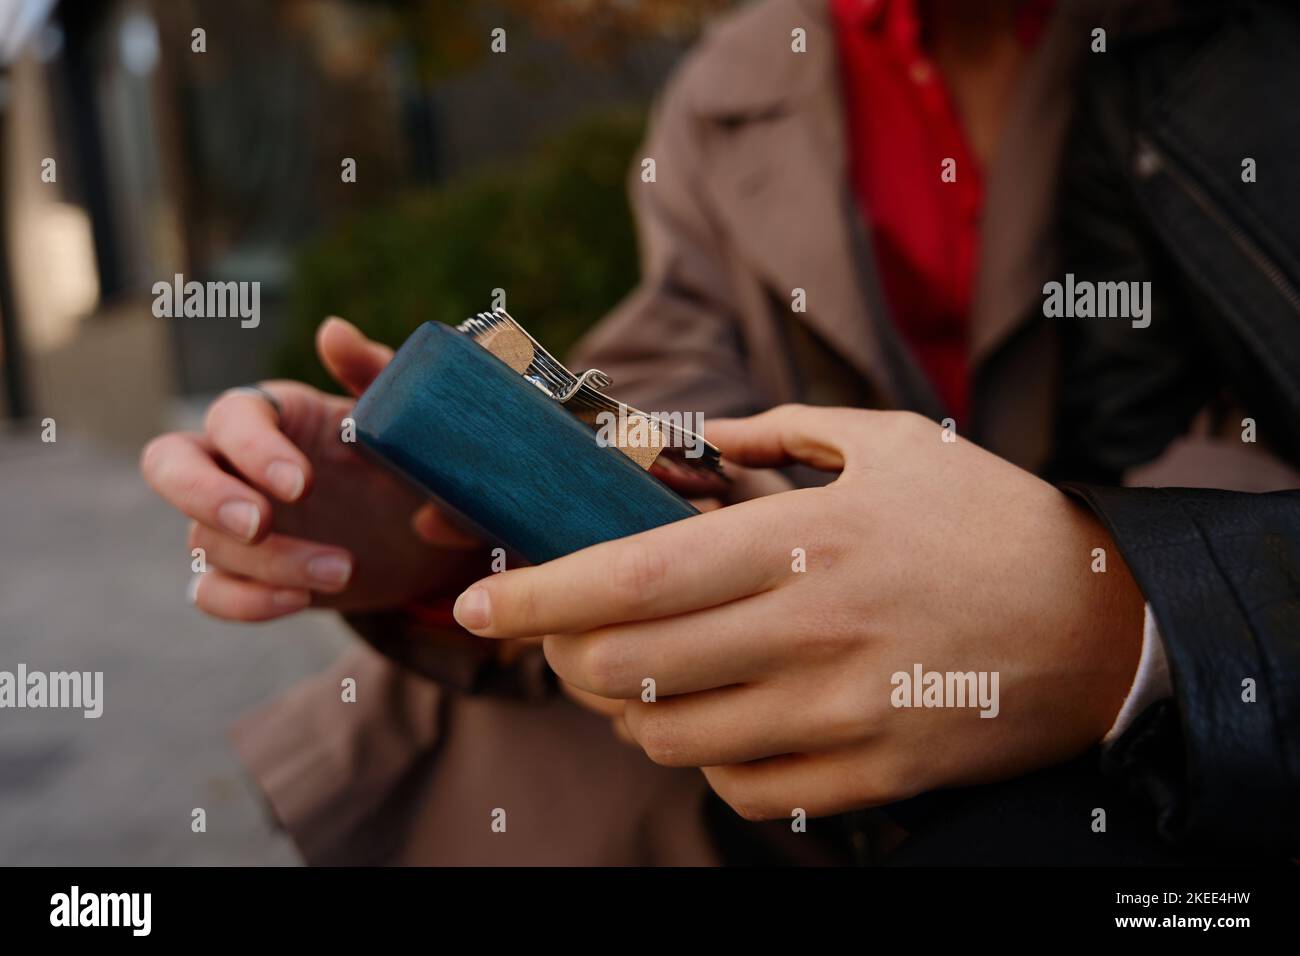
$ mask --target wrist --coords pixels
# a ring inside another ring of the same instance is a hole
[[[1142,653],[1146,602],[1127,564],[1107,529],[1085,506],[1072,502],[1084,524],[1088,575],[1087,600],[1080,620],[1088,645],[1088,656],[1095,679],[1092,698],[1093,742],[1101,741],[1114,724],[1132,687]]]

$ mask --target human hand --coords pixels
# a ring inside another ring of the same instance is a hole
[[[241,621],[265,620],[293,613],[313,603],[351,611],[392,607],[441,589],[452,595],[487,565],[468,554],[479,543],[448,523],[418,492],[341,440],[341,420],[352,413],[353,401],[291,381],[272,381],[262,386],[277,399],[279,412],[262,396],[247,390],[229,390],[212,403],[201,433],[169,433],[152,440],[142,452],[141,469],[146,481],[165,500],[193,520],[188,547],[204,549],[208,571],[195,579],[194,604],[212,616]],[[392,357],[392,351],[338,318],[323,322],[316,340],[321,359],[336,380],[355,396],[365,389]]]
[[[730,458],[755,467],[799,462],[841,474],[833,483],[745,502],[529,568],[508,571],[477,583],[457,600],[456,618],[473,633],[493,637],[546,633],[545,654],[559,676],[585,692],[623,700],[626,729],[652,759],[670,766],[701,766],[714,789],[741,814],[754,820],[788,816],[796,806],[815,816],[891,802],[931,789],[996,780],[1066,759],[1098,741],[1112,723],[1132,680],[1140,647],[1143,599],[1104,527],[1063,492],[965,441],[943,442],[939,426],[913,414],[787,406],[750,419],[714,423],[707,434]],[[917,664],[924,672],[985,674],[998,676],[996,718],[982,719],[980,707],[895,707]],[[1094,547],[1107,550],[1108,571],[1092,573]],[[651,678],[655,702],[640,699]],[[799,572],[797,548],[806,556],[806,571]]]
[[[731,480],[723,493],[717,497],[705,498],[691,498],[691,504],[701,512],[712,511],[724,506],[766,495],[792,490],[795,486],[788,478],[778,471],[767,469],[750,469],[728,461],[727,472]],[[609,719],[613,731],[620,740],[634,746],[636,742],[629,732],[624,718],[625,704],[621,699],[603,697],[578,688],[560,678],[559,685],[566,696],[581,707]],[[690,497],[693,488],[679,484],[674,473],[659,474],[660,479],[684,496]],[[528,643],[541,639],[533,638]]]

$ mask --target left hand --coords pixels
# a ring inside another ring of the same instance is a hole
[[[718,795],[749,820],[787,817],[798,807],[815,816],[888,803],[939,787],[992,781],[1064,760],[1097,742],[1110,726],[1132,681],[1141,644],[1143,600],[1109,535],[1087,510],[1050,485],[964,440],[943,442],[939,425],[909,413],[784,406],[754,418],[714,423],[708,435],[732,461],[767,467],[799,462],[841,474],[832,484],[763,497],[480,581],[457,600],[456,617],[471,631],[490,638],[546,634],[545,653],[556,674],[582,691],[623,701],[627,731],[654,761],[671,766],[700,766]],[[924,671],[998,674],[996,717],[982,720],[979,706],[902,707],[896,674],[911,679],[916,664]],[[1107,571],[1093,573],[1093,548],[1106,550]],[[642,701],[645,678],[654,679],[655,702]]]

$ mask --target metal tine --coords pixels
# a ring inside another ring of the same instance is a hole
[[[626,408],[629,414],[655,420],[668,432],[669,447],[677,447],[685,443],[680,440],[684,434],[692,434],[676,425],[610,398],[599,390],[612,384],[608,376],[598,370],[591,370],[578,377],[555,358],[504,309],[496,309],[491,312],[481,312],[460,324],[459,329],[476,337],[507,324],[525,336],[534,347],[534,357],[528,368],[538,376],[551,384],[552,397],[566,404],[575,404],[582,407],[617,413],[620,408]],[[720,460],[720,451],[713,445],[701,439],[704,449],[703,468]],[[685,467],[697,468],[702,466],[684,460]],[[591,382],[598,379],[600,384],[594,387]]]
[[[559,362],[515,320],[504,310],[494,310],[493,313],[482,314],[486,321],[495,327],[507,323],[529,339],[534,348],[534,358],[530,367],[559,387],[558,391],[562,394],[573,391],[579,384],[579,378]]]
[[[527,370],[535,377],[541,378],[554,398],[556,392],[563,393],[572,389],[577,381],[576,377],[551,357],[539,343],[517,322],[501,309],[493,313],[481,312],[472,318],[465,321],[457,328],[477,338],[488,332],[507,324],[528,338],[534,348],[534,357]]]
[[[502,308],[489,313],[480,313],[480,317],[487,323],[494,326],[507,322],[527,337],[534,346],[534,364],[541,366],[540,371],[550,373],[547,377],[563,385],[561,392],[556,398],[565,403],[577,399],[588,405],[594,403],[599,407],[617,409],[618,405],[599,392],[613,382],[600,370],[589,370],[580,376],[576,375],[556,359],[543,347],[515,320]]]
[[[584,385],[578,389],[567,404],[575,404],[588,408],[617,413],[621,406],[626,408],[628,414],[655,420],[669,434],[669,446],[680,446],[685,444],[681,439],[684,434],[695,434],[673,423],[620,402]],[[705,455],[711,460],[720,460],[720,452],[717,447],[701,439]]]

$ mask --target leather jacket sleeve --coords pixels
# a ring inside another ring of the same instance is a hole
[[[1134,489],[1072,486],[1108,528],[1154,612],[1168,656],[1175,696],[1171,706],[1150,707],[1109,752],[1107,761],[1134,780],[1158,806],[1162,835],[1226,847],[1300,851],[1300,491],[1258,495],[1194,489]]]
[[[1300,491],[1248,494],[1214,490],[1113,488],[1123,471],[1153,458],[1182,430],[1193,413],[1225,389],[1248,407],[1285,451],[1300,430],[1286,403],[1270,399],[1290,387],[1250,352],[1249,322],[1281,313],[1269,299],[1243,304],[1213,289],[1186,251],[1231,250],[1228,238],[1151,190],[1171,187],[1152,176],[1143,140],[1169,106],[1167,90],[1188,87],[1179,44],[1201,55],[1205,35],[1186,31],[1171,39],[1100,57],[1085,85],[1066,157],[1061,205],[1064,264],[1080,280],[1150,282],[1150,325],[1138,328],[1124,318],[1061,320],[1067,342],[1055,477],[1099,483],[1068,485],[1106,524],[1155,614],[1172,672],[1174,699],[1148,709],[1110,751],[1108,761],[1144,791],[1159,809],[1161,833],[1169,839],[1224,846],[1300,853]],[[1300,323],[1273,326],[1291,349],[1300,341]],[[1184,162],[1195,156],[1200,141],[1187,138]]]

